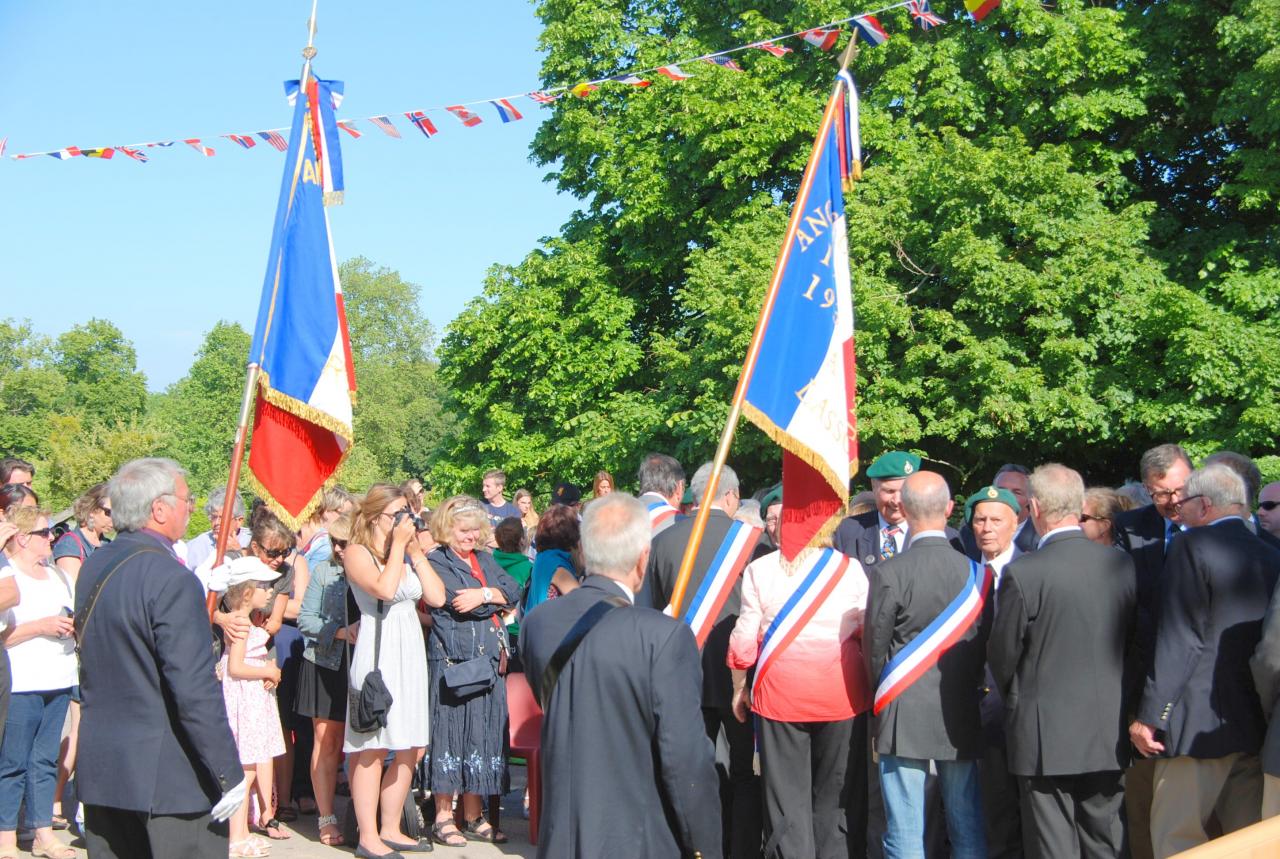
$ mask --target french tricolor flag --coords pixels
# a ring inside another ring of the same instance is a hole
[[[659,68],[655,70],[657,73],[674,81],[681,81],[689,79],[692,75],[681,70],[679,66],[675,64],[671,64]]]
[[[45,153],[59,160],[66,160],[70,158],[82,155],[81,150],[77,147],[71,146],[55,152]]]
[[[851,22],[855,34],[873,46],[881,45],[889,39],[889,35],[875,16],[871,15],[857,16]]]
[[[523,119],[523,114],[512,105],[508,99],[498,99],[489,101],[494,107],[503,123],[507,123]]]
[[[481,124],[482,120],[479,116],[472,112],[466,107],[462,105],[445,106],[445,110],[455,115],[462,123],[466,127],[472,127]]]
[[[821,28],[817,28],[804,32],[802,35],[803,40],[819,48],[824,51],[828,51],[835,47],[839,37],[840,31],[837,27],[828,29]]]

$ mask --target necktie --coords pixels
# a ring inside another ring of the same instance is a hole
[[[894,557],[897,553],[897,546],[895,537],[901,529],[897,525],[892,525],[883,529],[882,534],[882,539],[881,554],[883,559],[888,559]]]
[[[1172,542],[1176,535],[1181,532],[1181,528],[1177,525],[1171,523],[1166,534],[1165,545],[1166,554],[1167,553]]]

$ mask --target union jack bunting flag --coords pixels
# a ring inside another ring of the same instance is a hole
[[[541,91],[536,91],[528,93],[529,98],[540,104],[550,104],[559,98],[559,93],[549,93]]]
[[[391,137],[399,139],[401,136],[388,117],[383,115],[379,116],[370,117],[369,121],[386,134]]]
[[[928,30],[946,23],[944,19],[936,15],[930,8],[929,0],[908,0],[907,9],[912,18],[917,21],[923,30]]]
[[[288,143],[277,131],[261,131],[256,134],[278,151],[285,152],[288,148]]]
[[[706,61],[731,70],[740,72],[744,70],[731,58],[727,56],[714,56],[710,57],[705,57]]]
[[[118,149],[132,159],[145,163],[149,161],[149,156],[140,150],[132,147],[122,146]]]
[[[357,139],[362,136],[362,133],[354,127],[354,121],[345,119],[343,120],[337,120],[336,123],[337,127],[350,135],[354,138]]]
[[[413,111],[405,113],[406,116],[428,139],[438,133],[438,129],[426,115],[423,111]]]
[[[762,50],[767,52],[777,57],[782,57],[792,52],[791,48],[771,43],[766,43],[755,46]]]

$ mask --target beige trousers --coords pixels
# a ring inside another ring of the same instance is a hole
[[[1236,753],[1222,758],[1198,759],[1184,756],[1157,760],[1155,764],[1153,799],[1151,813],[1151,835],[1155,856],[1163,859],[1209,841],[1205,828],[1211,816],[1216,814],[1224,835],[1260,821],[1264,786],[1258,756]]]
[[[1131,859],[1154,859],[1154,854],[1151,835],[1151,816],[1156,758],[1142,758],[1135,760],[1125,774],[1125,803],[1128,829],[1127,833],[1129,850]]]

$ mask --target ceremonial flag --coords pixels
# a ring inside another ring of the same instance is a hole
[[[96,148],[92,149],[84,150],[80,153],[84,156],[92,158],[111,159],[114,154],[114,148]]]
[[[762,50],[767,52],[777,57],[782,57],[792,52],[791,48],[771,43],[767,43],[754,46]]]
[[[352,441],[352,408],[355,392],[355,379],[340,283],[325,209],[326,187],[341,191],[341,158],[332,111],[332,81],[308,79],[305,99],[296,99],[286,161],[259,311],[249,360],[259,367],[254,427],[248,464],[253,488],[282,520],[295,529],[308,519],[348,451]]]
[[[704,58],[706,61],[731,70],[740,72],[744,70],[731,58],[727,56],[713,56]]]
[[[501,120],[506,123],[523,119],[523,114],[512,105],[508,99],[498,99],[489,101],[495,108]]]
[[[426,115],[423,111],[412,111],[404,114],[426,137],[430,138],[438,133],[438,129]]]
[[[361,138],[362,134],[359,130],[354,127],[354,120],[343,119],[336,122],[338,128],[350,135],[355,139]]]
[[[674,81],[682,81],[690,78],[693,75],[683,72],[678,65],[672,64],[656,69],[656,72]]]
[[[541,91],[528,92],[528,96],[536,102],[540,104],[550,104],[560,97],[558,93],[549,93]]]
[[[453,106],[446,106],[446,110],[456,116],[462,123],[466,127],[472,127],[481,124],[482,120],[479,116],[472,112],[464,106],[459,105]]]
[[[944,19],[936,15],[930,8],[929,0],[908,0],[907,9],[912,18],[926,31],[946,23]]]
[[[835,47],[839,36],[840,30],[836,28],[827,29],[817,28],[802,33],[803,40],[819,48],[824,51],[828,51]]]
[[[851,23],[854,29],[855,34],[862,37],[865,41],[874,46],[883,44],[889,39],[889,35],[875,16],[871,15],[865,15],[854,18]]]
[[[331,86],[326,97],[334,111],[339,107],[344,97],[344,81],[330,81]],[[290,106],[295,106],[299,88],[299,80],[285,81],[285,88],[287,101]]]
[[[597,90],[598,89],[597,85],[587,82],[576,84],[571,90],[572,93],[579,98],[583,98],[588,94]]]
[[[287,141],[277,131],[261,131],[257,133],[258,137],[262,139],[277,150],[282,152],[287,151],[288,145]]]
[[[199,138],[191,138],[183,141],[199,152],[203,155],[210,157],[215,155],[215,150],[202,144]]]
[[[992,11],[1000,5],[1001,0],[964,0],[966,9],[973,17],[976,21],[981,21]]]
[[[651,85],[650,81],[635,75],[629,74],[611,78],[611,80],[638,87],[647,87]]]
[[[368,120],[387,135],[400,140],[401,136],[390,120],[388,116],[383,115],[371,117]]]
[[[118,147],[125,155],[137,161],[145,163],[149,161],[149,156],[140,150],[132,147],[123,146]]]
[[[743,407],[746,416],[783,448],[783,505],[780,539],[782,555],[789,561],[833,531],[844,516],[850,479],[856,471],[854,316],[842,191],[844,178],[853,174],[849,116],[851,77],[843,71],[831,97],[800,186],[784,242],[775,266],[771,303],[764,305],[757,329],[758,348]]]

